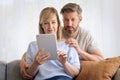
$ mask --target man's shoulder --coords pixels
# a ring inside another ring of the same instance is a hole
[[[82,27],[79,27],[79,33],[82,34],[90,34],[90,32],[86,29]]]
[[[87,29],[79,26],[79,29],[80,31],[89,32]]]

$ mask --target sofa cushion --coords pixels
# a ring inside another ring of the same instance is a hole
[[[0,80],[5,80],[6,72],[5,74],[6,68],[6,64],[4,62],[0,61]]]
[[[112,80],[112,79],[114,75],[118,69],[120,65],[120,55],[119,57],[109,58],[98,62],[92,61],[85,61],[81,62],[81,70],[77,78],[75,79],[78,80]]]
[[[20,60],[17,60],[13,61],[7,64],[7,80],[24,80],[22,77],[21,73],[20,75],[20,70],[19,63],[20,65]]]

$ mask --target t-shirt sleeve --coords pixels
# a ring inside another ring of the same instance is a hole
[[[69,56],[68,60],[70,64],[78,68],[80,68],[80,64],[79,57],[75,48],[71,47],[70,48],[68,52],[68,56]]]
[[[90,52],[99,51],[97,44],[91,35],[89,31],[86,36],[86,38],[87,44],[86,42],[87,48],[87,52]]]
[[[33,62],[35,54],[37,53],[37,47],[35,43],[36,42],[31,42],[28,47],[26,55],[26,60],[28,64],[31,64]]]

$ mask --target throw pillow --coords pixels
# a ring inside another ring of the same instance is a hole
[[[120,56],[118,57],[109,58],[99,61],[100,62],[90,61],[82,61],[81,64],[81,69],[79,74],[76,79],[77,80],[112,80],[112,78],[116,72],[120,65]]]

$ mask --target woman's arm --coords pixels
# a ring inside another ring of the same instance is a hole
[[[67,62],[66,63],[62,65],[64,66],[66,72],[72,77],[74,77],[78,75],[79,73],[79,69]]]
[[[32,76],[36,76],[34,75],[36,74],[38,70],[38,66],[43,64],[43,63],[47,61],[47,59],[51,56],[49,55],[51,54],[47,53],[42,54],[44,50],[45,49],[40,49],[35,56],[34,61],[33,62],[27,70],[27,73]]]
[[[64,67],[66,73],[72,77],[74,77],[78,75],[79,71],[80,70],[76,67],[70,64],[67,60],[67,54],[65,52],[61,51],[60,50],[58,54],[59,60]]]

